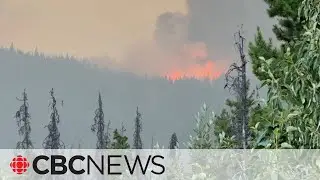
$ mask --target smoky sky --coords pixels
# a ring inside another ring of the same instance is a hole
[[[261,27],[267,38],[273,37],[271,31],[274,21],[267,16],[266,11],[267,6],[263,1],[255,0],[226,0],[222,1],[204,0],[187,0],[188,13],[184,17],[181,13],[175,12],[170,12],[164,13],[158,17],[157,28],[161,30],[162,38],[156,38],[163,43],[163,41],[167,42],[166,46],[171,45],[172,43],[172,34],[176,34],[175,39],[181,42],[182,38],[184,42],[188,41],[195,42],[204,42],[208,47],[210,55],[215,59],[221,59],[225,58],[234,51],[233,45],[234,43],[234,33],[242,27],[244,34],[248,39],[248,41],[252,40],[257,26]]]
[[[0,37],[0,45],[9,45],[12,41],[19,48],[26,50],[32,50],[36,47],[42,52],[53,54],[67,53],[78,56],[94,56],[100,58],[94,59],[97,63],[118,69],[122,68],[128,71],[158,75],[162,75],[168,71],[177,68],[187,69],[191,66],[200,64],[206,61],[230,62],[237,58],[234,43],[233,35],[238,29],[239,25],[243,24],[245,35],[249,41],[253,39],[257,26],[261,26],[266,37],[273,37],[272,26],[275,22],[267,16],[266,10],[267,6],[262,0],[154,0],[140,0],[132,1],[120,0],[116,1],[108,0],[100,0],[84,1],[70,0],[66,1],[60,0],[55,1],[45,0],[40,1],[34,0],[25,1],[13,0],[0,0],[0,26],[2,27]]]
[[[239,24],[244,24],[244,28],[248,31],[248,36],[252,38],[256,28],[259,24],[268,37],[272,35],[271,30],[274,21],[269,18],[266,13],[266,6],[263,0],[151,0],[138,0],[134,1],[120,0],[115,1],[111,0],[94,0],[90,1],[76,0],[70,0],[66,1],[60,0],[53,1],[49,0],[44,0],[40,1],[34,0],[23,1],[17,0],[0,0],[0,24],[1,28],[0,43],[1,46],[6,46],[13,42],[20,48],[27,50],[31,50],[37,47],[41,51],[52,53],[68,53],[81,56],[100,56],[109,55],[116,59],[125,53],[126,49],[150,39],[156,28],[157,19],[165,18],[162,14],[181,14],[177,21],[183,24],[188,20],[188,39],[192,41],[204,41],[214,53],[230,53],[230,46],[232,52],[232,35]]]
[[[261,27],[267,38],[272,37],[272,25],[276,22],[269,18],[266,12],[267,5],[261,0],[225,0],[221,1],[211,0],[187,0],[189,25],[188,28],[188,39],[191,41],[200,41],[205,43],[210,50],[209,52],[213,59],[222,59],[228,57],[229,54],[234,52],[234,34],[242,25],[244,34],[249,42],[254,36],[257,26]]]
[[[138,43],[131,47],[129,53],[126,51],[125,65],[128,69],[149,74],[158,74],[167,70],[179,67],[195,66],[201,62],[210,61],[215,61],[218,68],[226,69],[229,64],[237,59],[237,52],[235,48],[235,40],[234,35],[242,27],[243,34],[248,42],[252,40],[256,32],[257,27],[260,26],[266,38],[270,37],[274,38],[272,31],[272,25],[275,23],[274,20],[269,18],[266,12],[267,6],[262,0],[226,0],[222,1],[206,0],[187,0],[187,13],[176,11],[168,11],[159,15],[155,23],[155,29],[153,33],[153,41],[144,43]],[[193,58],[197,56],[201,58]]]

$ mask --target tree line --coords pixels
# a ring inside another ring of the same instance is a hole
[[[126,129],[122,123],[121,129],[115,128],[112,133],[110,127],[111,121],[105,122],[103,106],[103,102],[102,97],[100,92],[98,95],[98,104],[97,108],[94,113],[93,123],[91,127],[91,131],[96,134],[97,140],[96,145],[96,149],[129,149],[130,147],[134,149],[142,149],[143,145],[141,137],[142,127],[142,115],[137,106],[136,113],[136,117],[134,118],[135,130],[133,136],[133,144],[131,147],[128,142],[128,138],[125,134]],[[15,115],[16,120],[18,128],[18,132],[21,137],[21,141],[18,141],[16,148],[21,149],[30,149],[34,148],[31,136],[31,116],[29,112],[29,106],[27,93],[25,88],[23,92],[21,98],[17,98],[22,104],[17,111]],[[66,146],[61,139],[59,130],[60,118],[57,106],[57,101],[54,93],[54,89],[52,88],[49,93],[50,95],[50,101],[49,105],[50,109],[50,119],[49,123],[44,127],[48,129],[48,133],[41,146],[45,149],[62,149],[66,148]],[[178,141],[177,137],[175,133],[173,134],[168,147],[174,149],[176,146]],[[61,105],[63,106],[64,101],[61,101]]]

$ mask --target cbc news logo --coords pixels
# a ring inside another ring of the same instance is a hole
[[[17,174],[22,174],[26,172],[30,165],[27,159],[27,158],[24,157],[20,155],[19,155],[15,157],[11,160],[10,166],[13,172],[15,172]]]
[[[36,174],[41,175],[51,174],[52,175],[63,175],[68,173],[69,170],[73,174],[79,175],[84,174],[90,175],[91,169],[95,168],[95,169],[99,171],[101,175],[107,174],[108,175],[122,175],[122,171],[120,167],[124,167],[126,171],[124,172],[130,172],[131,176],[137,171],[141,171],[144,176],[149,169],[152,174],[158,175],[162,175],[165,171],[165,165],[158,161],[164,160],[164,157],[160,155],[153,155],[143,156],[137,155],[133,157],[125,155],[101,155],[101,157],[94,158],[89,155],[73,155],[72,157],[68,158],[63,155],[40,155],[36,156],[32,161],[28,161],[26,157],[19,155],[12,159],[9,165],[14,173],[20,175],[26,173],[30,166],[31,166],[29,162],[31,162],[32,166],[30,170],[35,172]],[[45,168],[39,168],[39,161],[45,161],[49,165]],[[80,162],[82,162],[84,166],[79,167],[76,165]],[[120,159],[124,160],[124,164],[120,164]],[[113,159],[113,162],[110,160]]]

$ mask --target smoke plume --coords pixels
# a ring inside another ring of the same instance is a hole
[[[160,15],[157,20],[153,38],[152,41],[137,44],[129,48],[122,62],[121,68],[126,71],[134,72],[142,75],[167,77],[168,79],[175,80],[185,78],[208,79],[213,80],[219,77],[224,72],[227,63],[223,60],[211,60],[209,56],[207,44],[200,41],[198,42],[190,41],[189,38],[190,17],[181,13],[175,12],[167,12]]]

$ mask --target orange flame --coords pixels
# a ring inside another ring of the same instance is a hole
[[[196,79],[200,80],[207,79],[212,81],[218,79],[223,73],[224,72],[222,68],[220,70],[218,67],[213,61],[208,61],[206,64],[202,65],[198,65],[198,64],[182,69],[177,69],[173,70],[165,75],[167,79],[173,81],[184,79]]]
[[[183,48],[182,54],[182,58],[177,58],[177,62],[181,62],[180,67],[178,63],[174,68],[173,68],[165,75],[168,80],[174,81],[184,79],[195,79],[202,80],[206,79],[212,81],[218,79],[224,72],[224,67],[225,61],[214,61],[208,60],[208,54],[206,45],[203,43],[195,43],[193,44],[186,44]]]

